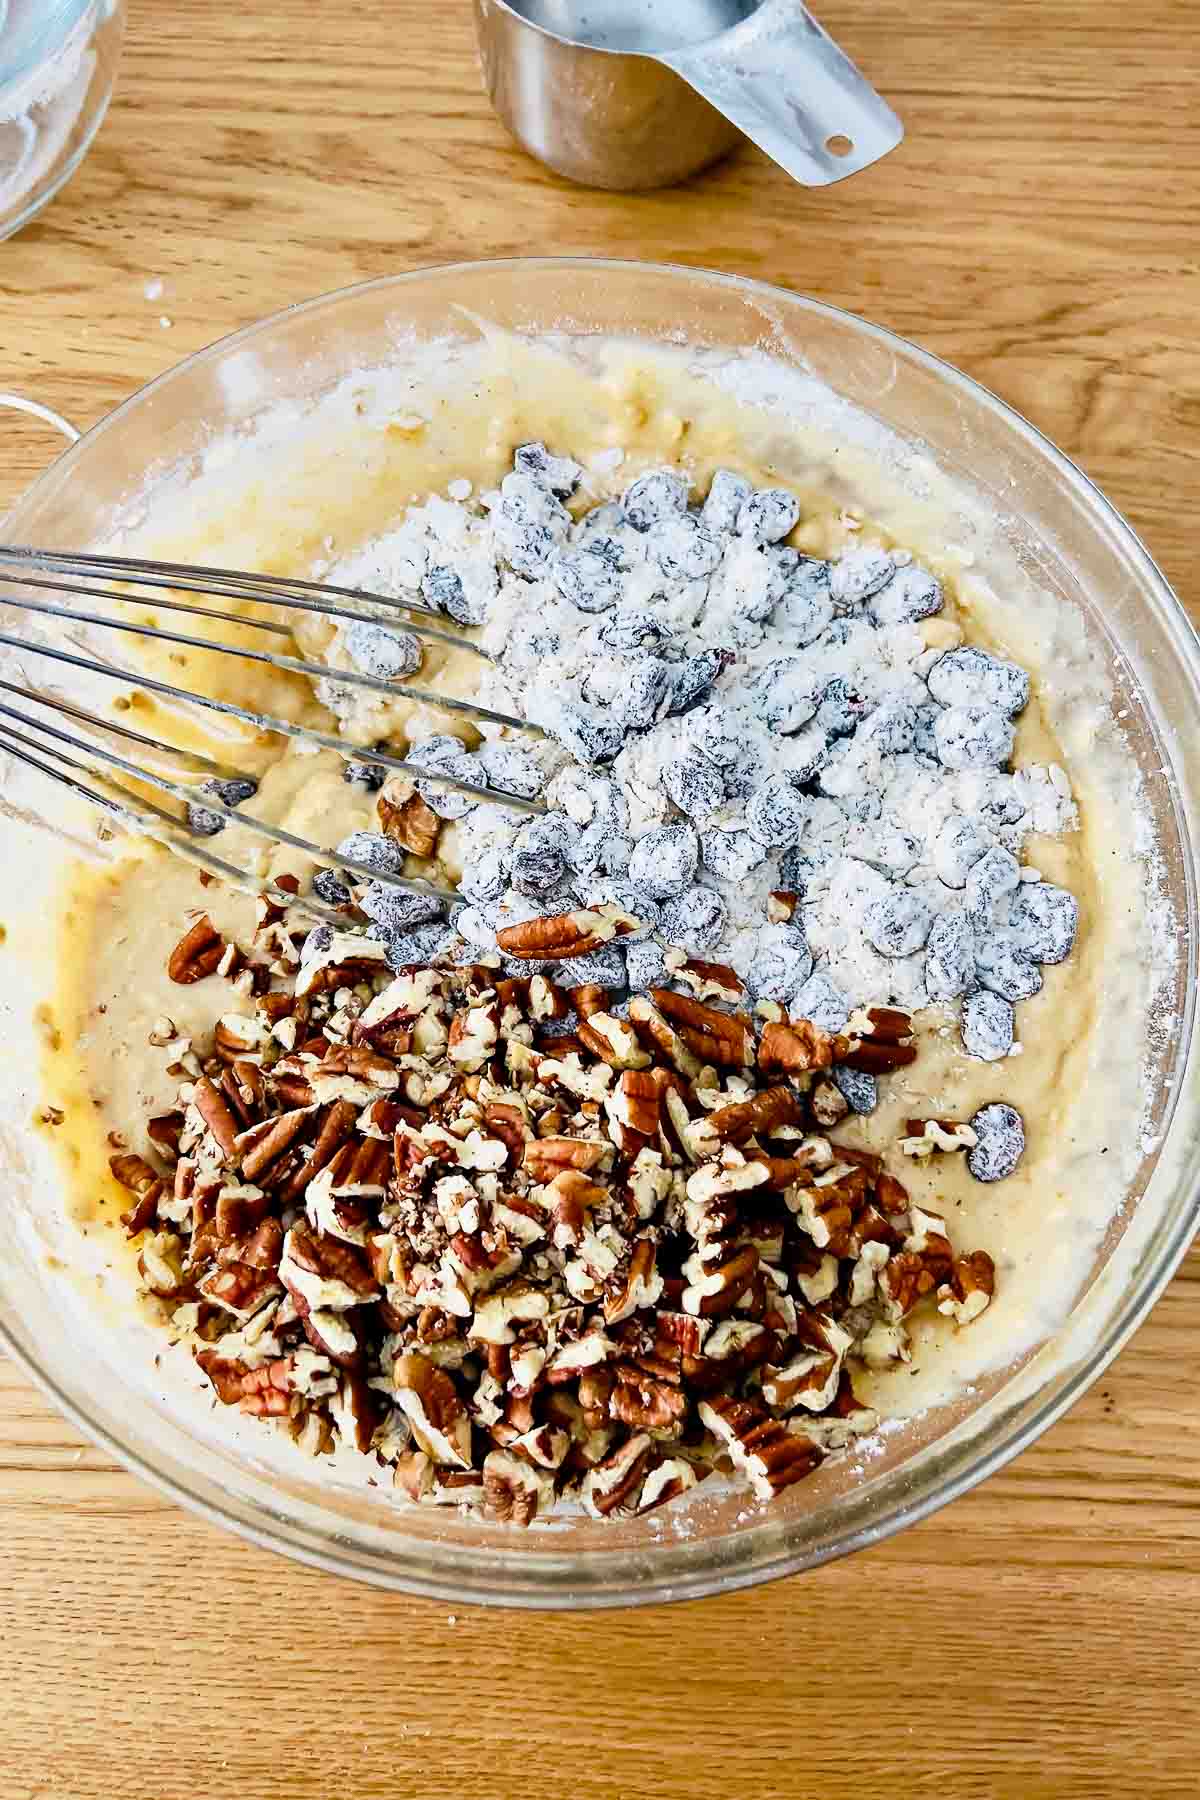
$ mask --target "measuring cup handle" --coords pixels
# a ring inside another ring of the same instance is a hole
[[[38,418],[51,425],[72,443],[77,442],[82,434],[70,421],[53,409],[41,403],[15,393],[0,392],[0,409],[19,411]]]
[[[708,42],[658,56],[798,181],[811,186],[831,184],[870,165],[896,147],[905,135],[901,121],[805,7],[792,0],[768,0],[751,17]]]

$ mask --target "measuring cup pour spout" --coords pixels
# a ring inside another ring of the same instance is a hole
[[[767,0],[731,29],[696,44],[656,51],[656,59],[673,70],[799,182],[810,186],[830,184],[862,169],[893,150],[905,135],[901,121],[799,0]]]

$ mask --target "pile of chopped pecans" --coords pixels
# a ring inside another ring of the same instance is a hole
[[[543,973],[505,978],[487,964],[390,971],[380,944],[355,929],[309,931],[292,912],[262,900],[255,957],[223,942],[206,915],[194,921],[170,960],[172,980],[228,979],[250,1010],[221,1014],[207,1044],[187,1043],[162,1019],[151,1034],[182,1079],[175,1111],[146,1122],[158,1163],[122,1151],[111,1166],[134,1199],[122,1222],[139,1243],[141,1276],[225,1404],[278,1423],[314,1455],[345,1445],[393,1469],[396,1488],[414,1501],[481,1507],[487,1518],[524,1525],[566,1498],[598,1517],[647,1512],[717,1471],[739,1471],[763,1500],[779,1494],[878,1421],[855,1397],[852,1370],[906,1361],[908,1315],[925,1303],[966,1324],[986,1308],[994,1287],[990,1257],[955,1253],[943,1218],[914,1206],[878,1156],[830,1141],[848,1106],[829,1073],[835,1064],[883,1074],[917,1055],[907,1014],[873,1008],[837,1037],[769,1006],[751,1017],[731,969],[680,958],[672,986],[631,998],[621,1018],[600,986],[560,987]],[[637,927],[614,907],[529,921],[506,932],[509,959],[570,959]],[[965,1147],[954,1126],[908,1122],[922,1152]]]

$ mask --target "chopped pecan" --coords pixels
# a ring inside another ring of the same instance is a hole
[[[383,1056],[390,1059],[397,1059],[409,1053],[412,1048],[414,1034],[410,1023],[395,1015],[373,1023],[365,1023],[361,1018],[354,1023],[351,1033],[351,1042],[356,1045],[361,1044],[369,1045]]]
[[[385,787],[377,798],[377,811],[383,833],[412,854],[425,859],[432,857],[436,848],[440,827],[439,817],[414,789],[399,800]]]
[[[720,1317],[732,1311],[753,1280],[759,1265],[759,1253],[753,1246],[747,1245],[735,1251],[723,1260],[697,1269],[681,1297],[681,1304],[684,1311],[706,1318]]]
[[[755,1403],[730,1399],[716,1398],[699,1403],[701,1419],[728,1448],[735,1465],[747,1475],[757,1495],[766,1501],[811,1473],[823,1459],[819,1446],[770,1417]]]
[[[837,1160],[862,1168],[866,1173],[869,1183],[876,1183],[881,1177],[883,1166],[882,1156],[878,1153],[839,1142],[834,1148]]]
[[[495,1053],[499,1040],[500,1010],[498,1002],[473,1006],[468,1010],[456,1012],[449,1030],[447,1054],[454,1063],[467,1068],[481,1068]]]
[[[300,1168],[286,1182],[279,1191],[282,1202],[288,1204],[302,1196],[308,1185],[332,1159],[337,1151],[351,1136],[357,1117],[357,1109],[352,1103],[344,1100],[336,1100],[329,1108],[322,1123],[316,1140]]]
[[[925,1257],[918,1252],[902,1251],[891,1257],[878,1276],[879,1291],[884,1301],[888,1318],[894,1322],[900,1321],[939,1286],[939,1271],[930,1266]]]
[[[517,1454],[546,1470],[556,1470],[562,1465],[570,1445],[570,1437],[566,1430],[547,1422],[532,1424],[519,1435],[509,1447]]]
[[[361,1369],[349,1369],[343,1373],[340,1386],[340,1395],[344,1410],[352,1421],[355,1446],[359,1453],[365,1455],[370,1451],[375,1432],[380,1422],[381,1406]]]
[[[604,1313],[606,1325],[613,1325],[629,1317],[639,1310],[655,1305],[663,1290],[663,1282],[656,1269],[656,1248],[652,1240],[643,1238],[638,1240],[624,1269],[609,1279],[605,1290]]]
[[[823,1030],[806,1020],[787,1022],[772,1022],[765,1025],[758,1049],[758,1065],[764,1072],[777,1069],[790,1074],[803,1073],[830,1068],[836,1060],[844,1060],[843,1049],[848,1047],[847,1042]]]
[[[180,985],[191,985],[215,972],[225,950],[225,946],[208,913],[199,916],[175,947],[168,960],[167,971],[170,981]]]
[[[995,1270],[993,1260],[987,1252],[977,1251],[954,1260],[949,1279],[938,1288],[938,1312],[953,1317],[960,1326],[969,1323],[986,1309],[993,1297],[995,1285]]]
[[[861,1043],[852,1046],[838,1059],[848,1067],[859,1072],[877,1074],[886,1074],[911,1064],[916,1060],[918,1052],[915,1043],[904,1044],[865,1039]]]
[[[922,1255],[929,1266],[944,1265],[947,1270],[953,1254],[946,1230],[944,1217],[914,1205],[909,1212],[909,1229],[904,1239],[904,1248]]]
[[[792,918],[798,905],[798,894],[787,890],[774,890],[769,894],[767,906],[768,917],[771,922],[777,923],[786,922]]]
[[[571,1002],[566,991],[542,973],[537,973],[529,980],[527,1006],[530,1019],[537,1024],[544,1024],[550,1021],[562,1021],[568,1018],[572,1009]]]
[[[869,1200],[856,1211],[847,1242],[848,1253],[857,1257],[868,1244],[876,1243],[886,1246],[889,1250],[898,1248],[902,1241],[902,1235],[875,1202]]]
[[[341,1283],[360,1299],[367,1300],[376,1297],[377,1289],[374,1273],[365,1252],[350,1243],[311,1231],[297,1223],[290,1229],[288,1247],[291,1262],[321,1280]]]
[[[226,1099],[207,1077],[202,1077],[196,1084],[193,1097],[193,1103],[212,1135],[226,1157],[231,1158],[235,1155],[238,1132],[238,1125]]]
[[[315,1097],[312,1089],[305,1076],[285,1071],[274,1071],[271,1079],[276,1099],[291,1108],[302,1108],[311,1107],[315,1102]]]
[[[394,1061],[366,1043],[335,1045],[327,1051],[317,1072],[322,1081],[328,1077],[344,1076],[370,1087],[386,1091],[393,1089],[399,1084],[399,1074]]]
[[[676,1347],[681,1355],[699,1355],[710,1328],[708,1321],[693,1315],[678,1312],[660,1311],[657,1315],[655,1323],[657,1338],[660,1344],[670,1344]]]
[[[663,1460],[650,1470],[645,1479],[636,1503],[636,1511],[640,1516],[677,1498],[695,1486],[709,1471],[705,1465],[697,1465],[680,1457]]]
[[[233,1063],[259,1052],[262,1046],[269,1041],[269,1032],[265,1024],[255,1016],[231,1013],[221,1017],[214,1028],[213,1047],[216,1055],[222,1062]]]
[[[549,1297],[544,1291],[521,1279],[499,1288],[478,1299],[469,1330],[470,1337],[474,1342],[512,1345],[517,1339],[517,1328],[544,1319],[549,1311]]]
[[[243,1177],[247,1182],[256,1182],[265,1177],[310,1126],[312,1122],[312,1113],[307,1109],[296,1109],[254,1128],[252,1139],[248,1133],[239,1139],[238,1148],[241,1153],[241,1165]]]
[[[613,1418],[638,1430],[671,1430],[681,1425],[690,1410],[690,1401],[679,1387],[663,1380],[650,1377],[628,1364],[621,1364],[615,1371],[615,1384],[609,1401],[610,1413]]]
[[[406,1285],[410,1271],[407,1245],[398,1237],[385,1232],[368,1238],[367,1259],[374,1279],[382,1288],[396,1282]]]
[[[238,1405],[242,1399],[244,1392],[243,1382],[249,1371],[246,1364],[241,1360],[224,1358],[213,1348],[197,1351],[195,1361],[208,1377],[221,1402],[227,1405]]]
[[[460,1322],[448,1313],[433,1305],[423,1307],[417,1318],[416,1325],[417,1338],[423,1343],[432,1344],[448,1340],[458,1335]]]
[[[908,1208],[908,1192],[898,1179],[878,1168],[874,1177],[874,1188],[876,1201],[881,1210],[890,1216],[902,1213]],[[838,1145],[838,1156],[845,1160],[850,1160],[850,1153],[845,1146]],[[872,1177],[868,1169],[868,1181]]]
[[[630,1002],[628,1013],[630,1022],[641,1041],[650,1049],[663,1055],[680,1074],[693,1080],[700,1074],[701,1064],[699,1057],[651,999],[643,995],[635,995]]]
[[[222,1079],[222,1089],[228,1097],[235,1095],[242,1106],[252,1118],[260,1117],[267,1100],[267,1082],[263,1071],[259,1064],[237,1059],[226,1072]]]
[[[834,1153],[824,1138],[811,1138],[801,1141],[793,1155],[783,1157],[773,1156],[754,1150],[747,1152],[749,1159],[763,1166],[767,1172],[765,1185],[773,1191],[782,1191],[797,1183],[810,1180],[814,1172],[829,1167],[834,1159]],[[837,1153],[841,1157],[841,1146]]]
[[[575,1169],[561,1169],[548,1186],[548,1196],[552,1211],[554,1243],[560,1248],[580,1242],[590,1211],[607,1197],[607,1189],[588,1179],[587,1174]]]
[[[798,1186],[786,1194],[787,1205],[796,1215],[818,1249],[828,1249],[835,1257],[851,1254],[851,1236],[857,1214],[865,1199],[867,1187],[866,1172],[861,1168],[836,1165],[828,1173],[811,1184]]]
[[[531,1134],[526,1118],[520,1107],[511,1103],[491,1102],[484,1106],[483,1116],[491,1133],[506,1145],[510,1153],[510,1160],[521,1160],[525,1144]]]
[[[510,1014],[510,1010],[517,1015],[517,1022],[523,1022],[529,1011],[531,999],[531,977],[505,977],[495,981],[495,991],[504,1015]],[[506,1022],[506,1030],[511,1028],[511,1019]]]
[[[293,994],[283,991],[274,991],[262,995],[257,1002],[257,1011],[271,1028],[280,1023],[285,1019],[297,1018],[297,1009],[302,1005]]]
[[[501,1449],[493,1449],[483,1461],[484,1510],[487,1517],[498,1522],[528,1526],[538,1514],[539,1509],[553,1497],[553,1482],[520,1455]]]
[[[413,1502],[420,1501],[428,1495],[433,1485],[436,1473],[433,1461],[423,1450],[410,1450],[401,1453],[395,1461],[393,1484]]]
[[[297,994],[303,998],[314,997],[372,979],[387,964],[383,946],[368,938],[348,933],[334,933],[334,950],[302,965],[297,977]]]
[[[391,1162],[387,1144],[377,1139],[356,1140],[352,1139],[338,1149],[327,1165],[329,1188],[335,1196],[342,1190],[358,1193],[364,1190],[380,1194],[384,1193]],[[350,1209],[335,1199],[334,1210],[340,1217],[348,1218]]]
[[[399,1404],[409,1420],[416,1443],[437,1463],[462,1468],[471,1468],[471,1424],[465,1405],[449,1375],[424,1356],[417,1353],[405,1353],[396,1358],[392,1377]]]
[[[735,1381],[748,1371],[767,1363],[778,1351],[779,1340],[776,1333],[755,1319],[738,1317],[727,1319],[718,1324],[706,1340],[702,1353],[685,1353],[682,1359],[682,1376],[690,1391],[696,1395],[709,1394]]]
[[[875,1153],[831,1144],[820,1128],[839,1125],[847,1109],[827,1071],[859,1054],[892,1061],[915,1053],[909,1015],[875,1007],[835,1037],[763,1004],[753,1020],[734,1011],[742,987],[732,969],[668,952],[666,986],[633,997],[625,1018],[599,985],[558,986],[539,971],[514,980],[490,962],[393,972],[350,908],[343,928],[313,937],[278,906],[262,939],[288,992],[263,995],[249,1017],[225,1013],[196,1044],[188,1107],[163,1129],[169,1199],[150,1164],[122,1164],[136,1196],[159,1195],[139,1248],[145,1288],[172,1302],[222,1399],[279,1421],[312,1454],[342,1443],[396,1467],[399,1490],[444,1505],[480,1505],[494,1521],[529,1522],[563,1494],[598,1515],[649,1510],[731,1461],[764,1497],[784,1489],[873,1423],[845,1379],[845,1356],[883,1368],[910,1355],[904,1310],[926,1295],[962,1324],[985,1305],[995,1278],[986,1255],[956,1257],[942,1218],[912,1203]],[[607,903],[507,928],[502,949],[547,963],[622,937],[636,922]],[[781,1417],[799,1407],[811,1425],[797,1433]],[[390,788],[397,811],[414,794]],[[240,953],[226,944],[218,970]]]
[[[129,1237],[133,1238],[148,1230],[156,1222],[158,1214],[158,1204],[165,1191],[166,1185],[163,1181],[156,1179],[148,1186],[136,1191],[136,1197],[132,1206],[118,1216]]]
[[[676,1028],[694,1054],[704,1062],[723,1067],[743,1068],[751,1062],[753,1055],[753,1034],[748,1020],[743,1015],[720,1012],[691,997],[677,994],[668,989],[652,988],[649,996],[659,1010]]]
[[[108,1156],[108,1163],[116,1180],[136,1196],[132,1206],[121,1214],[121,1223],[132,1237],[138,1237],[142,1231],[147,1231],[158,1215],[158,1203],[166,1191],[166,1185],[144,1157],[127,1152],[121,1156]]]
[[[249,1238],[238,1247],[237,1260],[250,1267],[273,1272],[278,1269],[282,1253],[283,1239],[283,1230],[279,1221],[273,1218],[263,1218],[255,1228]]]
[[[140,1155],[129,1152],[113,1154],[109,1159],[110,1170],[116,1180],[127,1190],[139,1195],[143,1194],[160,1179],[156,1170]]]
[[[608,1419],[609,1403],[615,1379],[611,1368],[593,1365],[585,1368],[579,1378],[578,1397],[585,1423],[592,1428],[598,1428]]]
[[[608,1003],[608,995],[605,989],[596,984],[585,984],[568,990],[569,998],[580,1019],[586,1021],[594,1014],[605,1010]]]
[[[572,1034],[561,1035],[537,1032],[534,1039],[534,1050],[547,1062],[558,1064],[565,1058],[573,1054],[581,1057],[587,1053],[587,1047],[579,1036]],[[539,1080],[543,1079],[544,1062],[539,1060],[538,1067]]]
[[[780,1086],[765,1089],[749,1100],[728,1105],[710,1114],[707,1121],[710,1130],[723,1142],[743,1144],[752,1136],[769,1137],[781,1128],[797,1124],[802,1117],[800,1101],[793,1088]]]
[[[167,1113],[150,1118],[146,1125],[147,1136],[156,1150],[168,1161],[173,1162],[178,1158],[180,1142],[186,1122],[184,1112],[173,1110]]]
[[[875,1042],[895,1044],[908,1040],[913,1034],[913,1022],[910,1014],[899,1009],[883,1007],[872,1007],[867,1009],[865,1025],[857,1026],[858,1035],[872,1038]]]
[[[541,1182],[550,1182],[560,1170],[571,1169],[586,1173],[612,1163],[612,1148],[602,1140],[555,1136],[526,1141],[523,1147],[523,1162],[533,1178]]]
[[[501,929],[497,934],[498,945],[504,953],[520,960],[563,960],[590,952],[633,929],[636,922],[621,913],[607,913],[601,910],[579,910],[569,913],[527,920]]]
[[[814,1120],[824,1129],[830,1129],[846,1117],[850,1111],[849,1104],[839,1087],[831,1080],[822,1080],[815,1083],[809,1095],[809,1103]]]
[[[619,1149],[628,1151],[640,1148],[640,1141],[652,1139],[658,1130],[662,1089],[654,1071],[624,1070],[604,1106],[611,1122]]]
[[[743,996],[745,990],[741,979],[730,966],[691,958],[687,958],[675,972],[675,978],[700,1000],[719,998],[734,1003]]]
[[[558,1385],[575,1379],[585,1372],[597,1370],[608,1361],[615,1348],[614,1341],[598,1329],[590,1329],[580,1337],[568,1342],[556,1351],[546,1370],[547,1381],[552,1385]],[[609,1388],[605,1387],[595,1402],[603,1411],[606,1405]]]
[[[250,1185],[239,1187],[223,1187],[218,1194],[212,1224],[213,1240],[223,1245],[242,1239],[255,1230],[271,1206],[270,1196]]]
[[[300,892],[299,878],[289,873],[280,876],[271,885],[271,889],[259,893],[255,899],[256,937],[278,924],[286,917],[289,904]]]
[[[308,1309],[301,1314],[301,1322],[305,1335],[313,1348],[326,1357],[341,1370],[348,1371],[360,1368],[362,1360],[361,1346],[356,1332],[345,1315],[320,1309]]]
[[[291,1358],[277,1360],[258,1369],[247,1372],[243,1378],[242,1410],[256,1416],[286,1416],[290,1411],[291,1377]]]
[[[647,1068],[652,1058],[641,1048],[636,1032],[630,1024],[605,1011],[598,1011],[579,1024],[577,1036],[584,1047],[609,1066],[618,1070]]]
[[[175,1298],[185,1290],[185,1283],[181,1265],[182,1242],[173,1232],[159,1231],[144,1238],[138,1256],[138,1268],[148,1290],[161,1298]]]
[[[907,1118],[905,1122],[905,1135],[899,1142],[901,1153],[924,1159],[937,1153],[948,1153],[973,1148],[977,1142],[977,1135],[969,1123],[935,1118]]]
[[[278,1284],[272,1272],[235,1261],[219,1268],[199,1284],[199,1292],[207,1299],[227,1308],[240,1318],[254,1313],[268,1298],[279,1292]]]
[[[590,1470],[584,1482],[583,1497],[585,1507],[593,1516],[603,1518],[618,1510],[634,1504],[638,1490],[650,1466],[653,1450],[652,1440],[646,1433],[638,1433]]]
[[[834,1352],[809,1350],[800,1353],[784,1366],[769,1365],[764,1368],[761,1389],[764,1400],[772,1407],[786,1411],[800,1404],[810,1406],[813,1411],[823,1410],[832,1400],[840,1370],[840,1361]]]

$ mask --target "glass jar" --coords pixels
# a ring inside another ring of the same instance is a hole
[[[0,239],[10,236],[36,215],[78,168],[101,124],[113,89],[124,24],[125,0],[0,0]]]

